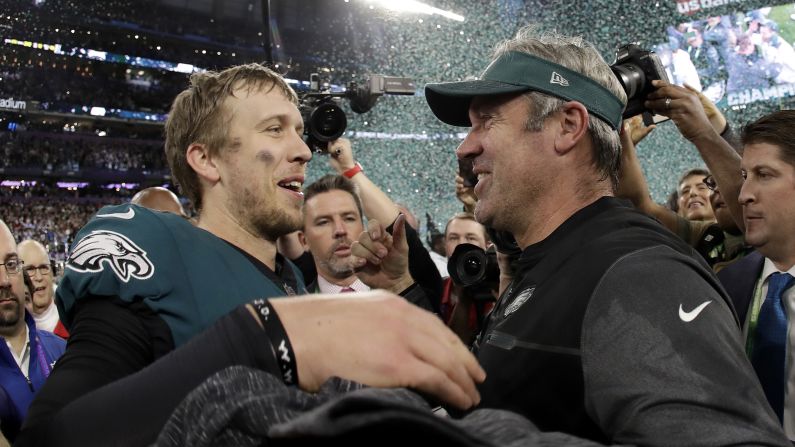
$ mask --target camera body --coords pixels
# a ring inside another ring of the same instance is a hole
[[[495,250],[493,245],[487,251],[473,244],[463,243],[456,247],[448,262],[448,271],[454,284],[460,286],[476,301],[495,301],[494,293],[498,290],[500,272]]]
[[[650,81],[657,80],[663,80],[668,82],[667,74],[657,54],[652,51],[644,50],[635,44],[627,44],[617,49],[616,60],[610,67],[622,86],[627,95],[627,104],[622,116],[625,120],[639,114],[649,112],[644,105],[647,95],[655,89]]]
[[[376,103],[377,99],[385,94],[402,95],[415,95],[416,86],[413,80],[409,78],[375,75],[370,75],[363,83],[350,82],[344,90],[335,92],[330,89],[327,84],[321,85],[319,74],[313,72],[310,76],[309,92],[299,93],[299,107],[304,123],[304,132],[308,146],[316,152],[325,153],[326,143],[337,139],[343,134],[347,127],[347,116],[341,106],[342,99],[349,99],[351,110],[359,114],[364,113],[372,109]]]

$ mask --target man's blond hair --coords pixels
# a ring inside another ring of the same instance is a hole
[[[281,76],[273,70],[259,64],[247,64],[229,68],[219,72],[209,71],[192,75],[190,79],[190,87],[178,95],[172,105],[165,127],[165,153],[174,179],[178,185],[182,194],[192,202],[196,210],[200,211],[202,207],[202,195],[198,177],[187,162],[186,151],[190,145],[196,143],[205,145],[211,155],[218,154],[221,149],[227,145],[228,127],[231,117],[224,104],[227,98],[234,95],[235,91],[242,89],[247,93],[254,91],[268,92],[277,87],[287,98],[297,105],[298,101],[297,95]]]

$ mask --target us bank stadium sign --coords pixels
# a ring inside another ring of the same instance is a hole
[[[4,109],[19,110],[27,110],[27,105],[26,101],[16,100],[12,98],[8,98],[6,99],[0,99],[0,108]]]
[[[761,89],[755,88],[731,92],[727,96],[727,101],[729,106],[735,106],[747,104],[758,101],[765,100],[770,100],[780,98],[795,96],[795,82],[788,84],[784,84]]]
[[[677,0],[677,9],[680,14],[691,15],[703,10],[742,2],[742,0]]]

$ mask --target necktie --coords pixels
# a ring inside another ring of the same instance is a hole
[[[790,287],[795,279],[789,274],[776,272],[771,275],[768,285],[768,292],[761,308],[756,328],[752,361],[767,398],[781,422],[783,418],[783,409],[786,380],[785,369],[787,338],[787,321],[786,304],[782,298],[785,290]]]
[[[340,290],[340,293],[346,293],[355,292],[355,290],[353,288],[349,287],[345,287]]]

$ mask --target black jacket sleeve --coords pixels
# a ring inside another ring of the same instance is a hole
[[[694,261],[667,248],[657,247],[632,254],[620,260],[607,272],[594,292],[583,325],[581,350],[587,409],[589,414],[614,443],[648,446],[666,445],[709,446],[745,445],[791,446],[767,402],[754,372],[744,352],[740,330],[731,306],[713,275],[705,269],[694,266]]]
[[[155,360],[158,354],[168,350],[157,333],[158,317],[105,298],[85,299],[77,312],[66,351],[34,402],[16,444],[21,446],[96,445],[147,445],[153,441],[171,413],[188,393],[212,374],[233,365],[245,365],[261,369],[279,376],[279,370],[271,349],[264,349],[271,341],[243,305],[220,319],[212,326],[181,347]]]
[[[317,272],[313,257],[311,253],[306,250],[302,255],[295,259],[290,260],[298,267],[302,274],[304,279],[305,284],[309,285],[317,281]]]
[[[440,305],[443,285],[441,277],[427,250],[425,248],[416,230],[409,225],[405,223],[405,229],[409,253],[409,272],[418,285],[421,287],[430,306],[429,310],[437,314],[440,314]],[[391,235],[394,222],[386,229]]]

